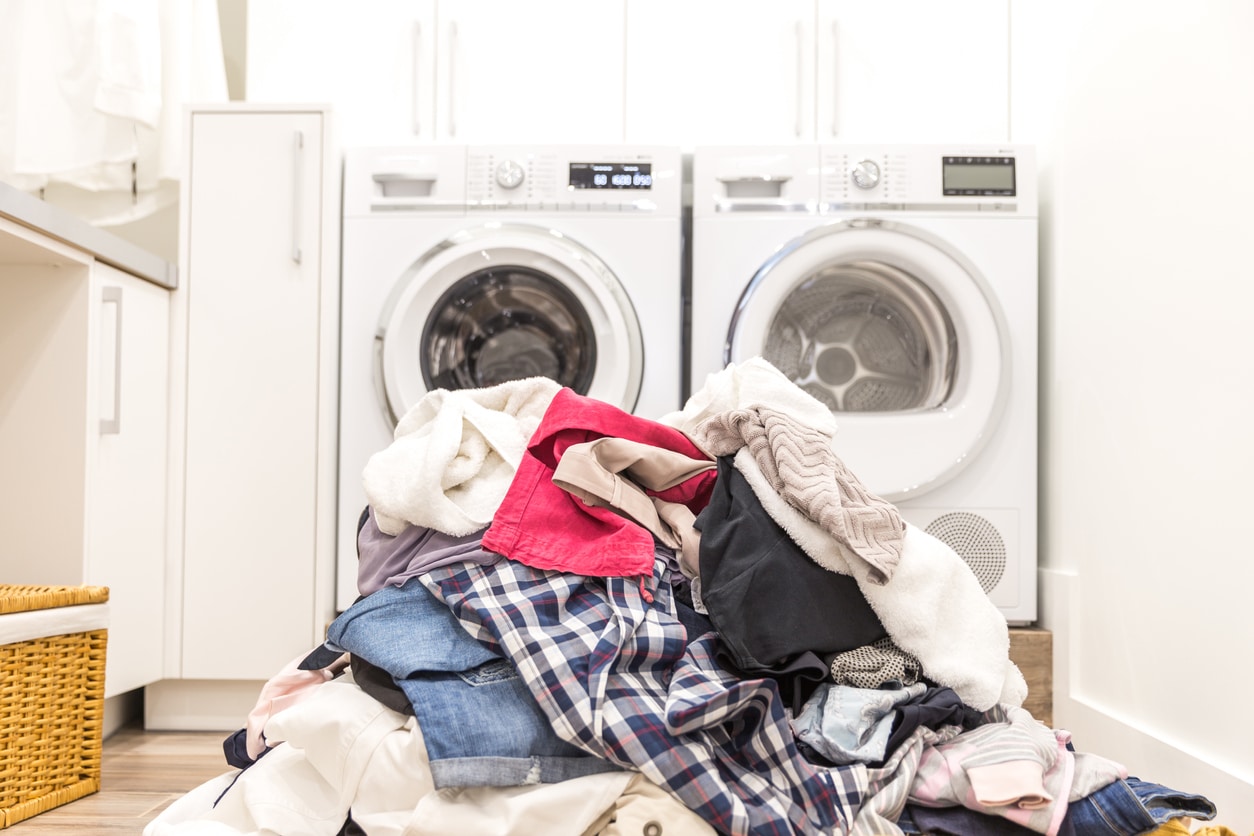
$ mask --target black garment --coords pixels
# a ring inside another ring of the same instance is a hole
[[[899,705],[895,709],[892,729],[885,752],[892,754],[920,725],[934,730],[946,725],[957,725],[968,731],[985,723],[983,714],[962,702],[957,693],[947,687],[929,687],[918,699]],[[883,766],[882,762],[871,766]]]
[[[350,667],[354,680],[364,693],[396,712],[412,716],[415,712],[413,704],[407,695],[397,684],[393,676],[360,656],[350,654]]]
[[[271,750],[267,746],[255,759],[248,755],[246,743],[247,729],[241,728],[223,740],[223,747],[225,759],[229,766],[241,770],[246,769]]]
[[[743,670],[771,670],[808,651],[820,656],[854,649],[887,636],[886,630],[868,604],[853,577],[829,571],[810,558],[768,514],[745,479],[733,466],[731,457],[719,457],[717,476],[709,503],[693,523],[700,532],[699,565],[702,601],[734,666]]]
[[[830,679],[829,667],[814,653],[807,651],[791,659],[783,661],[769,668],[738,668],[725,651],[724,646],[718,645],[714,656],[720,666],[743,679],[768,677],[776,681],[782,698],[791,708],[794,716],[799,715],[805,703],[813,694],[821,683]]]

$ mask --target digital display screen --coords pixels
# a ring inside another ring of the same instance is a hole
[[[1015,161],[1014,157],[982,157],[948,156],[943,158],[942,174],[944,196],[962,195],[1016,196]]]
[[[651,163],[571,163],[569,167],[569,186],[574,189],[630,189],[647,190],[652,188]]]

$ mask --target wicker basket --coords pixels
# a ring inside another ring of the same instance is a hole
[[[103,628],[20,640],[0,646],[0,829],[15,823],[97,791],[100,784],[107,630]],[[0,585],[0,620],[16,613],[107,602],[109,588]]]

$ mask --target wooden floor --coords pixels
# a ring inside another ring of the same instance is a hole
[[[28,834],[140,834],[145,826],[176,798],[207,780],[230,770],[224,758],[222,743],[230,732],[145,732],[140,728],[126,727],[112,734],[103,744],[101,791],[19,822],[3,831],[6,836]]]

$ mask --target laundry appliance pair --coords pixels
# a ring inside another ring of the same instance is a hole
[[[681,406],[685,396],[727,365],[761,355],[837,414],[835,451],[871,490],[898,506],[904,518],[955,548],[1011,623],[1031,623],[1036,616],[1037,197],[1033,149],[1020,146],[794,145],[774,147],[699,147],[691,153],[691,204],[685,205],[684,159],[674,147],[431,146],[350,150],[345,154],[342,293],[339,536],[339,604],[355,598],[355,532],[364,497],[359,476],[370,455],[390,443],[396,420],[429,390],[471,388],[539,374],[646,417],[657,418]]]

